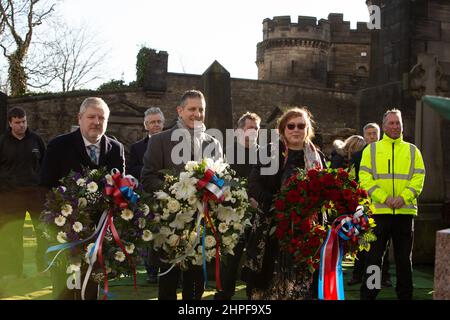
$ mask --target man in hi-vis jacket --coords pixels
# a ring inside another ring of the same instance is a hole
[[[367,255],[366,268],[376,265],[380,267],[382,263],[382,259],[388,240],[392,238],[393,243],[397,277],[396,290],[398,299],[404,300],[412,299],[413,295],[412,268],[412,253],[414,222],[413,218],[417,215],[417,199],[422,190],[425,177],[425,169],[421,153],[415,145],[405,142],[402,135],[403,127],[401,112],[395,108],[384,113],[382,126],[384,133],[383,138],[379,141],[370,144],[363,152],[359,176],[362,187],[367,190],[375,207],[374,217],[376,225],[374,232],[377,238]],[[370,274],[366,274],[360,290],[361,299],[375,299],[380,289],[375,283],[366,283]]]

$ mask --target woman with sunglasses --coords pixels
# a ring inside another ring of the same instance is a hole
[[[258,204],[258,213],[252,226],[247,249],[247,260],[244,267],[246,281],[252,292],[251,299],[258,300],[307,299],[313,299],[315,296],[313,288],[313,277],[309,271],[296,268],[291,260],[289,255],[279,250],[278,241],[272,231],[275,225],[272,211],[274,195],[278,193],[282,185],[294,172],[296,168],[309,169],[323,169],[326,165],[325,157],[312,142],[314,131],[310,112],[305,107],[288,109],[279,119],[277,126],[279,140],[268,145],[262,152],[266,152],[279,161],[278,171],[272,175],[261,175],[261,168],[271,164],[262,165],[260,161],[253,167],[249,179],[249,196],[255,199]],[[274,143],[279,145],[279,155],[273,154],[275,150]],[[314,217],[319,221],[319,217]]]

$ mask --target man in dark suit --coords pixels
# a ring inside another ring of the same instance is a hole
[[[258,148],[257,138],[260,127],[261,119],[256,113],[247,112],[242,115],[238,121],[238,127],[235,133],[236,137],[231,145],[230,143],[225,150],[225,155],[230,166],[236,173],[236,177],[248,179],[253,165],[256,164]],[[236,283],[239,272],[239,268],[244,250],[246,245],[249,229],[242,235],[234,249],[233,255],[229,254],[221,260],[221,281],[223,290],[215,293],[214,300],[231,300],[235,293]],[[251,296],[250,286],[247,286],[247,296]]]
[[[141,173],[143,166],[143,159],[150,136],[160,132],[163,130],[165,120],[164,115],[159,107],[151,107],[146,110],[144,114],[144,127],[147,132],[146,137],[130,146],[130,159],[128,167],[128,173],[140,180]],[[148,257],[143,259],[147,273],[147,283],[157,283],[157,278],[158,268],[152,265],[149,259],[151,256],[151,252],[148,252]]]
[[[130,150],[130,161],[128,165],[128,173],[132,175],[138,179],[140,179],[141,173],[143,166],[143,159],[145,152],[147,148],[148,141],[151,136],[162,131],[163,129],[165,120],[164,115],[161,110],[157,107],[151,107],[146,110],[144,114],[144,127],[147,132],[146,137],[131,145]]]
[[[122,144],[114,139],[108,138],[105,134],[110,111],[108,106],[101,98],[89,97],[84,100],[80,107],[78,118],[79,128],[73,132],[56,137],[49,142],[44,158],[41,173],[41,185],[50,188],[58,186],[60,179],[68,175],[70,171],[81,172],[83,166],[92,169],[101,167],[105,167],[109,170],[116,168],[122,172],[125,170],[124,149]],[[69,289],[66,284],[67,280],[66,268],[65,267],[52,269],[52,275],[54,298],[59,299],[80,299],[80,289]],[[87,286],[85,297],[87,299],[97,299],[98,287],[95,282],[90,281]]]
[[[144,156],[144,164],[141,176],[141,180],[145,190],[150,193],[159,190],[163,183],[163,174],[160,170],[170,170],[174,174],[178,174],[183,171],[186,163],[191,160],[200,161],[204,156],[216,160],[223,157],[223,152],[219,141],[206,133],[204,124],[206,104],[203,94],[196,90],[191,90],[184,93],[177,108],[178,116],[178,122],[173,128],[154,135],[149,139],[147,151]],[[204,282],[201,266],[190,266],[188,270],[183,273],[183,300],[201,299],[204,289]],[[180,271],[179,267],[174,267],[169,273],[159,278],[159,290],[158,299],[163,300],[177,300],[176,292]],[[167,271],[170,266],[161,262],[161,272]]]

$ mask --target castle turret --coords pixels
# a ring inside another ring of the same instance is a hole
[[[297,23],[292,23],[290,16],[280,16],[263,20],[263,41],[257,44],[257,55],[258,79],[326,87],[346,89],[357,89],[365,86],[369,76],[370,42],[370,34],[365,23],[358,22],[356,31],[350,28],[350,22],[344,21],[342,14],[329,14],[328,20],[322,19],[317,22],[316,17],[299,16]]]
[[[328,51],[330,44],[330,34],[329,23],[325,20],[321,20],[317,24],[317,19],[313,17],[298,16],[298,23],[291,23],[290,16],[279,16],[272,19],[265,19],[263,22],[263,41],[257,44],[257,53],[258,79],[288,82],[301,83],[318,86],[326,86],[327,80],[327,63]]]

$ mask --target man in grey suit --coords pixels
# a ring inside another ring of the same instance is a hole
[[[206,133],[204,124],[206,105],[203,94],[196,90],[189,90],[184,93],[177,108],[178,118],[177,124],[171,129],[151,136],[144,157],[144,164],[141,175],[141,179],[145,190],[150,193],[159,190],[164,180],[162,170],[169,170],[176,175],[183,171],[186,163],[191,160],[201,160],[204,156],[217,160],[223,157],[223,152],[219,141]],[[190,266],[188,270],[183,272],[183,300],[201,299],[204,289],[204,281],[201,266]],[[163,300],[177,300],[176,290],[181,270],[175,266],[171,271],[159,279],[159,290],[158,299]],[[159,261],[161,272],[165,272],[170,266]]]

